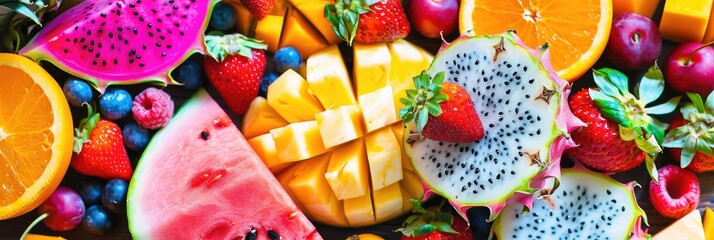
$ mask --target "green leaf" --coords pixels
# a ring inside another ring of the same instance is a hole
[[[427,101],[426,104],[429,114],[433,116],[440,116],[442,112],[440,105],[431,101]]]
[[[618,92],[617,87],[610,81],[609,76],[605,73],[598,70],[593,70],[593,78],[596,85],[601,92],[608,96],[612,96],[612,97],[621,95]]]
[[[704,154],[710,157],[714,157],[714,153],[708,143],[703,139],[697,139],[696,142],[696,151]]]
[[[440,86],[443,82],[445,78],[445,72],[443,71],[439,71],[432,79],[432,83],[438,86]]]
[[[664,140],[665,135],[664,131],[655,124],[655,123],[652,122],[645,126],[645,131],[648,133],[653,135],[659,144],[661,144]]]
[[[652,107],[645,108],[646,113],[648,114],[655,115],[659,115],[668,114],[674,111],[678,105],[681,98],[681,96],[677,96],[670,99],[666,102]]]
[[[692,103],[696,108],[698,111],[699,112],[704,112],[704,105],[701,97],[699,94],[687,92],[687,96],[691,99]]]
[[[660,97],[663,92],[665,87],[665,83],[662,72],[656,63],[651,67],[649,68],[643,77],[638,84],[637,91],[637,97],[646,105],[653,102]]]
[[[681,126],[672,130],[667,133],[664,140],[662,144],[663,147],[670,148],[683,148],[686,142],[688,141],[689,137],[689,128],[685,125],[686,126]]]
[[[25,4],[18,2],[6,2],[8,3],[3,3],[4,6],[14,10],[15,11],[27,17],[37,24],[37,25],[41,25],[41,23],[38,17],[32,9],[31,9]]]
[[[684,168],[688,166],[691,162],[696,152],[696,139],[688,138],[687,138],[684,145],[682,149],[680,163],[681,168]]]
[[[714,94],[712,94],[710,93],[707,98],[705,104],[705,108],[706,112],[710,114],[714,114]]]
[[[416,121],[416,126],[419,133],[421,133],[427,122],[429,117],[429,113],[428,110],[422,109],[423,110],[419,110]]]
[[[625,141],[631,141],[637,139],[637,138],[642,136],[642,131],[640,127],[630,127],[630,128],[619,125],[619,130],[620,138]]]
[[[658,182],[658,172],[655,163],[654,163],[656,159],[657,154],[646,154],[645,157],[645,162],[647,171],[653,181]]]
[[[635,123],[627,117],[625,107],[617,100],[609,96],[604,95],[600,92],[590,89],[590,95],[595,104],[601,112],[604,117],[617,123],[625,127],[630,127]]]
[[[650,135],[647,139],[643,139],[639,138],[635,140],[636,145],[642,150],[647,153],[658,153],[662,152],[662,148],[660,146],[657,142],[656,138],[652,135]]]
[[[689,120],[690,122],[695,120],[694,118],[697,114],[698,116],[699,111],[695,106],[695,105],[691,103],[688,103],[686,104],[680,108],[680,112],[682,113],[683,118]]]
[[[624,95],[628,93],[629,93],[628,86],[628,80],[627,76],[623,73],[617,70],[610,68],[602,68],[598,71],[605,73],[609,79],[612,84],[619,90],[619,95]]]
[[[432,98],[432,102],[433,101],[437,103],[440,103],[444,101],[448,100],[448,95],[445,94],[441,92],[439,92]]]
[[[443,222],[439,221],[439,222],[434,223],[436,227],[437,230],[443,233],[449,233],[458,234],[458,232],[451,227],[451,223]]]
[[[407,88],[406,93],[408,99],[412,99],[413,100],[416,96],[418,93],[418,91],[414,89],[408,89]],[[404,104],[407,105],[409,104]]]
[[[420,236],[428,234],[433,232],[437,229],[434,225],[427,223],[428,224],[424,224],[414,229],[413,237],[414,236]]]

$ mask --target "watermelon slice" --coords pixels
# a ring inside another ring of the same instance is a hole
[[[294,203],[272,174],[259,158],[227,115],[202,88],[181,108],[172,121],[154,136],[142,156],[131,181],[127,201],[127,208],[130,232],[135,239],[322,239],[312,224]]]

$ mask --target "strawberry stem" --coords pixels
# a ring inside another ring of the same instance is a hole
[[[21,240],[25,239],[25,238],[29,233],[30,230],[40,222],[49,216],[49,213],[43,213],[43,214],[37,217],[25,230],[21,236],[20,239]]]

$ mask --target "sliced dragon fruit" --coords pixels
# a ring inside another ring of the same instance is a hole
[[[646,239],[647,235],[641,228],[641,222],[647,220],[645,213],[638,205],[633,189],[637,184],[633,182],[623,184],[602,174],[590,171],[579,165],[574,168],[562,170],[562,185],[545,199],[536,201],[529,213],[523,213],[521,205],[515,204],[507,206],[496,220],[492,228],[498,239],[589,239],[593,237],[597,239]]]
[[[71,74],[89,80],[101,93],[110,84],[132,84],[144,82],[156,82],[164,85],[175,82],[170,75],[170,71],[181,63],[194,52],[205,52],[204,34],[212,8],[216,0],[97,0],[83,2],[60,15],[43,28],[19,53],[37,61],[46,60]]]
[[[432,192],[444,196],[464,217],[469,207],[486,206],[491,210],[490,220],[494,219],[508,202],[519,202],[531,206],[533,199],[533,193],[557,187],[557,180],[548,185],[548,179],[559,177],[560,159],[564,150],[576,145],[568,137],[568,133],[584,124],[570,112],[566,99],[570,91],[567,82],[558,77],[550,65],[547,45],[540,49],[528,49],[511,31],[497,36],[463,36],[450,43],[445,43],[426,72],[432,76],[439,72],[445,72],[445,80],[461,84],[469,93],[486,132],[484,139],[471,143],[456,143],[442,142],[426,139],[412,143],[404,143],[405,150],[414,168],[424,181],[427,199]],[[406,134],[416,132],[413,125]]]

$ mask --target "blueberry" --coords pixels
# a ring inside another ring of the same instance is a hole
[[[185,61],[174,70],[172,74],[175,80],[183,84],[182,87],[187,90],[194,90],[201,86],[204,76],[204,70],[199,58],[195,57],[191,57]]]
[[[124,126],[122,131],[124,143],[129,150],[139,151],[143,150],[146,146],[149,140],[149,136],[148,131],[144,128],[135,123],[129,123]]]
[[[92,205],[86,210],[85,215],[83,221],[83,225],[86,230],[93,234],[100,235],[104,234],[104,232],[110,229],[112,225],[112,222],[110,214],[105,208],[100,205]]]
[[[286,46],[278,50],[273,57],[274,62],[275,66],[277,72],[281,74],[289,69],[293,69],[294,71],[299,72],[302,63],[302,59],[300,54],[295,48],[290,46]]]
[[[263,75],[260,85],[259,92],[259,96],[267,97],[267,93],[269,85],[273,83],[278,77],[277,73],[272,72],[268,72]]]
[[[80,107],[83,103],[87,103],[91,101],[93,97],[92,87],[85,81],[73,78],[70,78],[64,83],[63,88],[64,93],[69,103],[74,106]]]
[[[214,6],[213,12],[210,18],[209,24],[213,29],[225,32],[233,28],[234,24],[236,20],[235,9],[229,4],[224,3],[220,2]]]
[[[99,111],[102,116],[111,120],[117,120],[123,118],[131,112],[132,104],[133,101],[131,96],[126,90],[118,88],[109,88],[105,93],[100,96],[99,101]]]
[[[116,213],[121,213],[125,206],[128,187],[128,183],[121,179],[113,179],[108,181],[104,188],[104,191],[102,195],[102,203],[105,208],[110,211]]]
[[[101,202],[101,198],[104,187],[104,181],[98,178],[92,177],[86,177],[82,182],[79,193],[86,205],[92,205],[97,204]]]

